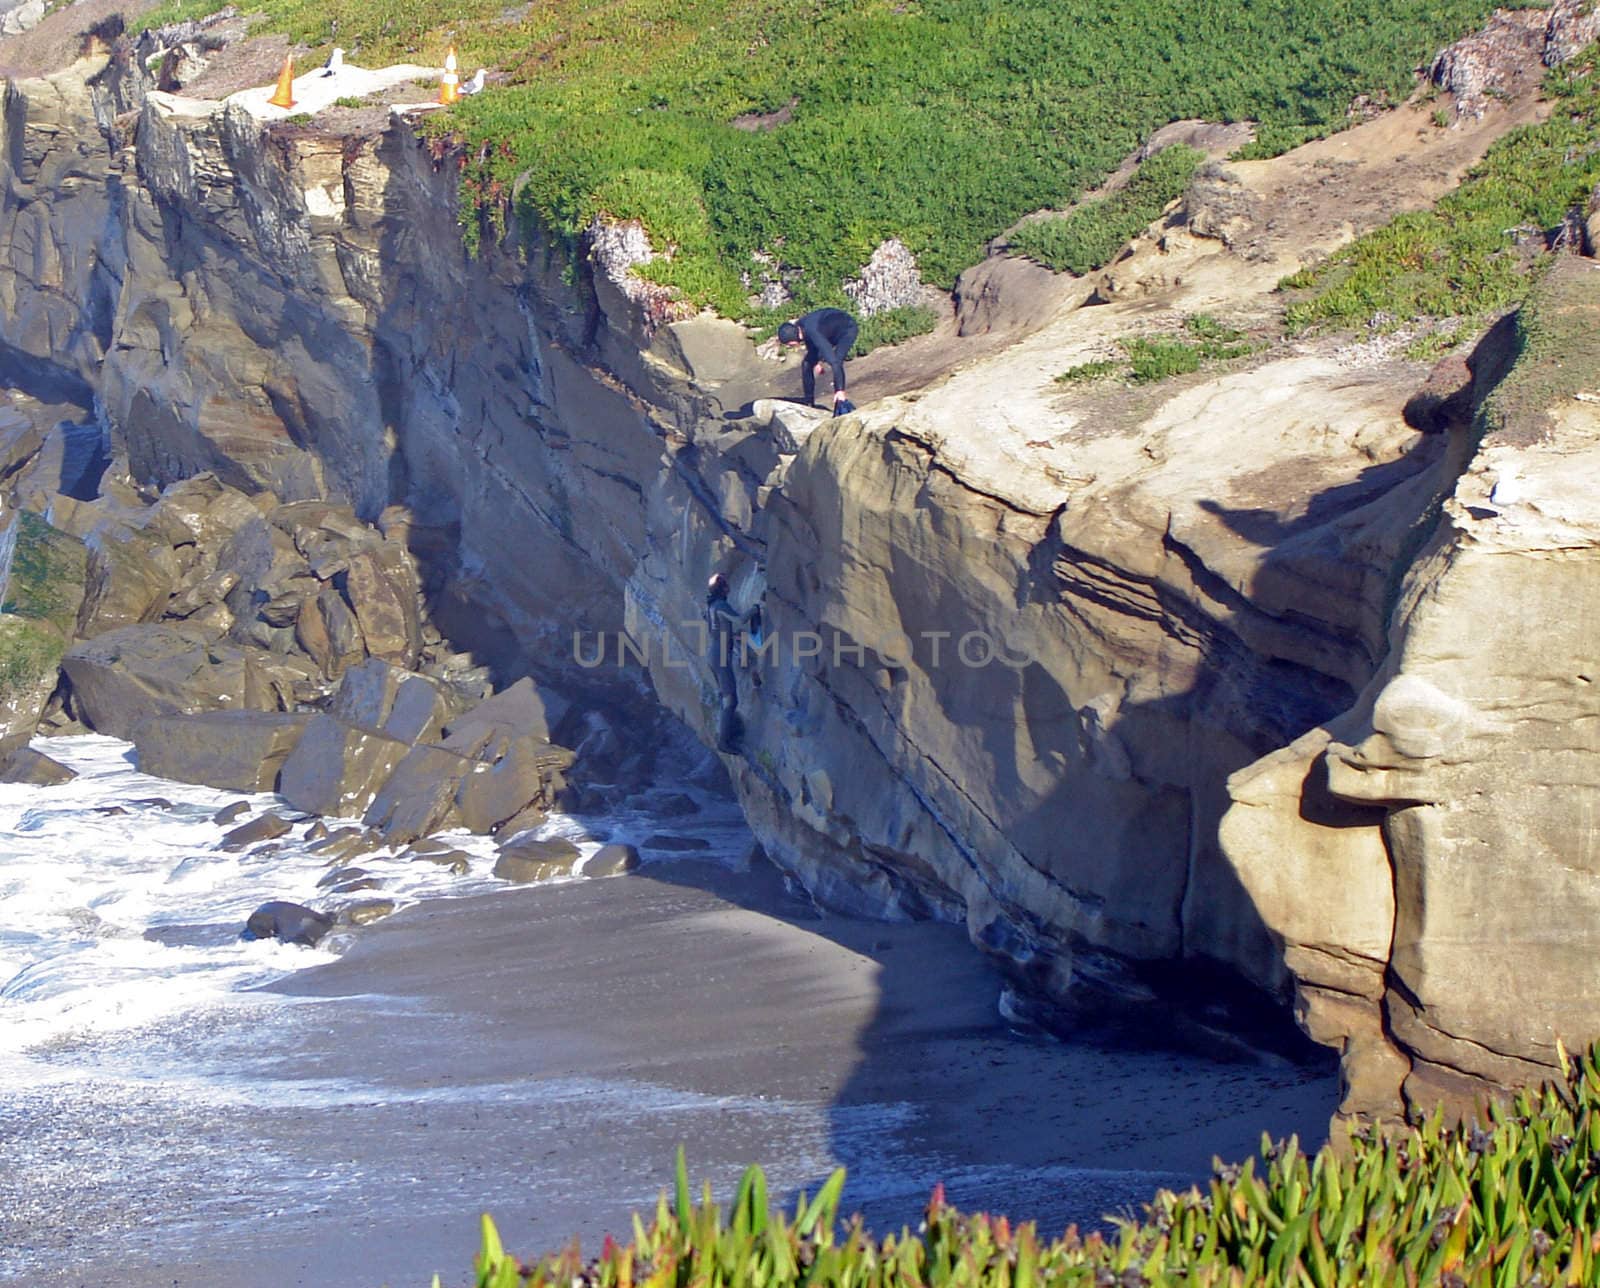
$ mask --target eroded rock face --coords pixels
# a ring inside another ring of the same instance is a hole
[[[1484,408],[1484,444],[1454,486],[1436,527],[1400,585],[1386,661],[1349,712],[1232,778],[1223,841],[1234,868],[1284,946],[1311,1032],[1346,1047],[1347,1114],[1391,1111],[1399,1095],[1416,1107],[1444,1101],[1465,1112],[1485,1090],[1540,1080],[1558,1066],[1556,1042],[1585,1045],[1598,1031],[1590,1000],[1600,936],[1600,862],[1595,825],[1600,708],[1593,681],[1594,621],[1600,610],[1600,514],[1587,481],[1600,463],[1600,407],[1582,398],[1600,371],[1600,266],[1574,257],[1559,264],[1528,310],[1520,359]]]

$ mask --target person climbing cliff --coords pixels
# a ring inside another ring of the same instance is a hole
[[[726,754],[735,754],[739,751],[743,735],[743,724],[737,710],[738,699],[736,663],[743,660],[745,640],[753,634],[758,646],[760,642],[760,605],[742,615],[729,602],[729,582],[719,572],[708,580],[706,610],[708,660],[717,679],[719,698],[718,748]]]
[[[834,384],[833,407],[835,416],[847,414],[855,409],[847,396],[844,364],[858,334],[858,324],[851,315],[840,309],[828,307],[815,310],[782,324],[778,331],[779,342],[787,346],[805,344],[802,377],[806,405],[814,405],[816,377],[827,367],[831,367]]]

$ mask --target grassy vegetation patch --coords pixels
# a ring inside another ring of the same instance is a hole
[[[776,255],[795,278],[798,309],[843,302],[838,292],[881,240],[896,234],[916,253],[929,281],[943,286],[981,257],[986,242],[1033,210],[1071,205],[1156,129],[1174,119],[1260,120],[1264,139],[1286,143],[1339,128],[1355,95],[1404,96],[1413,85],[1413,68],[1488,16],[1492,0],[1274,0],[1212,0],[1199,11],[1190,0],[1142,0],[1110,7],[1097,0],[557,0],[507,9],[503,0],[458,0],[445,10],[431,0],[242,0],[266,25],[320,50],[336,42],[364,66],[400,59],[436,65],[452,40],[468,76],[481,64],[509,77],[429,124],[464,141],[463,225],[470,240],[506,212],[570,242],[605,203],[624,201],[651,227],[677,225],[703,206],[709,238],[683,247],[666,273],[699,304],[721,299],[758,249]],[[215,11],[223,0],[178,0],[145,20],[153,23]],[[735,118],[789,108],[793,117],[766,130],[738,129]]]
[[[897,344],[934,330],[938,321],[938,315],[933,309],[925,306],[909,306],[884,311],[860,321],[856,353],[864,354],[876,348]]]
[[[1417,317],[1479,319],[1515,306],[1525,297],[1550,257],[1548,244],[1571,210],[1582,205],[1600,181],[1600,80],[1591,57],[1550,72],[1544,87],[1556,104],[1548,121],[1516,130],[1495,144],[1460,186],[1427,211],[1404,214],[1316,266],[1285,279],[1281,287],[1291,295],[1285,318],[1292,334],[1318,325],[1345,326],[1378,321],[1379,326],[1397,327]]]
[[[64,637],[49,624],[17,617],[0,617],[0,708],[8,710],[17,700],[36,694],[48,678],[51,686],[67,645]]]
[[[1042,1240],[1033,1225],[954,1210],[936,1188],[922,1229],[874,1238],[855,1217],[841,1231],[837,1220],[845,1174],[836,1171],[813,1199],[802,1195],[792,1218],[771,1209],[760,1169],[747,1172],[725,1214],[712,1200],[709,1185],[694,1204],[680,1150],[674,1202],[663,1195],[650,1225],[635,1217],[632,1243],[607,1242],[598,1258],[585,1262],[576,1246],[525,1267],[505,1252],[492,1222],[485,1216],[476,1282],[479,1288],[647,1288],[1037,1288],[1148,1285],[1152,1288],[1280,1288],[1405,1288],[1594,1283],[1600,1253],[1600,1093],[1600,1063],[1594,1053],[1573,1062],[1562,1052],[1564,1077],[1488,1111],[1481,1121],[1446,1127],[1438,1117],[1407,1127],[1358,1135],[1345,1156],[1326,1148],[1310,1158],[1290,1142],[1263,1142],[1259,1156],[1239,1166],[1218,1164],[1207,1187],[1157,1194],[1140,1219],[1116,1220],[1114,1233]]]
[[[1108,263],[1124,244],[1155,220],[1166,206],[1181,195],[1204,158],[1203,152],[1180,144],[1165,149],[1144,161],[1122,189],[1084,204],[1066,215],[1036,220],[1022,226],[1012,238],[1012,249],[1054,270],[1083,275]]]
[[[1196,372],[1209,363],[1230,360],[1248,355],[1258,347],[1242,331],[1226,326],[1208,314],[1198,314],[1185,319],[1183,334],[1123,338],[1119,343],[1126,360],[1100,359],[1074,366],[1056,377],[1058,384],[1079,384],[1117,377],[1139,384],[1150,383],[1178,375]]]
[[[1569,257],[1558,262],[1531,294],[1515,318],[1516,360],[1485,403],[1481,413],[1481,428],[1510,441],[1537,441],[1552,427],[1549,409],[1583,391],[1600,396],[1600,271],[1589,261]]]
[[[82,598],[88,553],[80,541],[51,527],[45,520],[29,511],[18,513],[15,548],[1,612],[54,625],[63,635],[71,635]]]

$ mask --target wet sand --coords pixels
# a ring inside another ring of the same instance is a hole
[[[1263,1131],[1320,1143],[1337,1092],[1332,1074],[1275,1063],[1227,1064],[1157,1051],[1111,1050],[1012,1034],[996,1012],[999,981],[954,927],[819,918],[768,869],[742,876],[687,862],[641,875],[419,905],[365,931],[342,960],[307,972],[222,1014],[139,1037],[144,1080],[109,1083],[96,1070],[118,1054],[107,1047],[58,1053],[82,1080],[5,1104],[0,1122],[0,1278],[33,1284],[425,1286],[437,1270],[446,1286],[468,1281],[479,1210],[493,1212],[508,1246],[529,1257],[580,1235],[589,1249],[670,1183],[673,1151],[684,1142],[695,1179],[710,1179],[724,1198],[746,1162],[762,1162],[774,1195],[792,1199],[838,1164],[850,1168],[844,1202],[879,1230],[915,1222],[933,1182],[943,1179],[953,1202],[1039,1220],[1046,1233],[1132,1207],[1158,1187],[1204,1177],[1214,1154],[1236,1159],[1254,1151]]]

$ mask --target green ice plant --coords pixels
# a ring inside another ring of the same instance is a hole
[[[1207,1186],[1157,1193],[1138,1219],[1116,1219],[1108,1231],[1041,1239],[1034,1224],[957,1211],[936,1186],[922,1227],[874,1238],[856,1217],[839,1223],[844,1171],[835,1171],[813,1198],[802,1195],[791,1218],[770,1206],[760,1168],[745,1172],[725,1213],[706,1188],[694,1204],[683,1151],[679,1149],[672,1204],[664,1192],[649,1225],[636,1216],[630,1244],[607,1238],[598,1257],[584,1261],[575,1242],[559,1254],[525,1265],[505,1252],[492,1221],[484,1216],[477,1288],[1037,1288],[1111,1285],[1344,1288],[1510,1288],[1514,1285],[1600,1284],[1600,1057],[1595,1050],[1576,1060],[1558,1045],[1562,1074],[1547,1085],[1486,1106],[1475,1120],[1453,1124],[1440,1113],[1414,1123],[1358,1131],[1344,1147],[1306,1155],[1295,1142],[1263,1141],[1259,1154],[1241,1165],[1215,1164]]]

